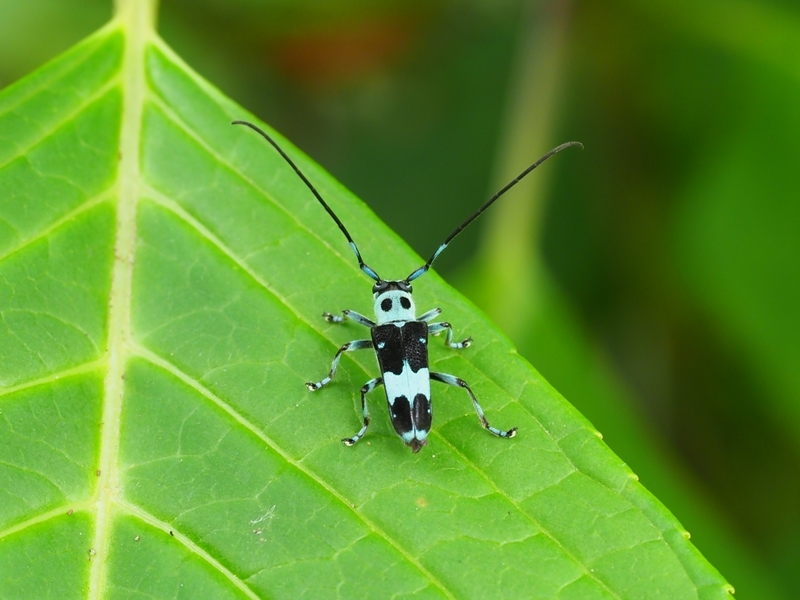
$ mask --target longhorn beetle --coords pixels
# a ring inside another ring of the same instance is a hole
[[[567,142],[551,150],[496,193],[452,232],[425,263],[402,280],[384,280],[364,262],[355,242],[342,222],[292,160],[266,132],[250,122],[238,120],[231,124],[247,126],[264,137],[293,169],[337,225],[346,238],[358,261],[360,270],[376,282],[372,288],[376,322],[352,310],[345,309],[340,316],[325,312],[322,317],[330,323],[341,323],[349,319],[370,329],[371,339],[354,340],[341,346],[334,356],[328,375],[319,381],[305,383],[309,391],[316,391],[332,381],[343,353],[358,350],[371,349],[375,351],[382,375],[370,380],[360,389],[363,419],[363,426],[353,437],[341,439],[348,447],[356,444],[364,435],[371,421],[365,396],[380,385],[384,385],[392,424],[398,435],[416,453],[426,444],[432,421],[430,380],[465,389],[483,427],[496,436],[504,438],[513,438],[517,431],[516,427],[503,431],[489,424],[473,391],[465,381],[452,375],[429,371],[427,342],[429,334],[434,336],[446,332],[445,345],[453,349],[467,348],[473,340],[469,337],[460,342],[453,342],[453,330],[449,322],[430,322],[441,313],[441,308],[434,308],[416,318],[411,282],[426,273],[436,259],[454,238],[501,196],[547,159],[564,149],[572,146],[583,147],[579,142]]]

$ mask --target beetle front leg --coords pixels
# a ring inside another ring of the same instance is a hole
[[[340,347],[333,360],[328,376],[317,382],[307,382],[306,385],[309,391],[315,391],[328,384],[334,376],[340,360],[341,356],[344,352],[373,348],[373,344],[371,340],[356,340],[347,343]]]
[[[348,319],[355,321],[357,323],[369,328],[375,327],[377,325],[373,321],[357,312],[348,309],[342,310],[342,316],[335,315],[331,313],[325,312],[322,315],[325,320],[332,323],[341,323]]]
[[[446,346],[455,349],[461,349],[469,347],[473,341],[471,337],[469,337],[460,342],[452,342],[453,334],[453,330],[451,324],[447,322],[433,323],[428,327],[429,334],[434,335],[439,335],[444,329],[447,332],[445,342]]]
[[[361,389],[361,396],[363,423],[362,427],[357,434],[350,438],[343,438],[341,441],[348,446],[352,446],[360,440],[365,434],[370,422],[370,417],[366,400],[366,395],[372,391],[378,386],[383,384],[383,377],[377,377],[367,382]]]
[[[483,427],[496,436],[506,438],[511,438],[515,436],[518,428],[514,427],[506,431],[501,430],[491,425],[486,418],[483,410],[478,402],[476,397],[467,383],[461,379],[452,375],[440,373],[432,372],[430,374],[431,380],[439,381],[448,385],[464,388],[468,393],[472,401],[475,410]]]

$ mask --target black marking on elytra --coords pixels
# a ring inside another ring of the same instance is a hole
[[[412,411],[412,418],[417,430],[430,431],[432,420],[431,402],[424,394],[420,393],[415,395]]]
[[[377,354],[380,367],[383,373],[401,374],[406,361],[413,372],[417,372],[422,368],[428,367],[427,335],[428,327],[426,323],[419,321],[410,321],[400,326],[389,324],[379,325],[371,329],[373,345],[380,350]]]
[[[399,376],[402,372],[404,360],[403,347],[403,339],[401,328],[393,324],[377,325],[371,329],[371,334],[373,343],[376,347],[381,345],[381,351],[377,354],[379,363],[382,373],[392,373]]]
[[[391,420],[395,430],[399,435],[412,430],[413,426],[411,407],[406,396],[401,395],[394,398],[393,402],[389,403],[389,409],[392,416]]]
[[[401,327],[405,357],[412,371],[417,372],[422,368],[428,368],[428,352],[427,345],[428,327],[427,323],[420,321],[410,321]]]

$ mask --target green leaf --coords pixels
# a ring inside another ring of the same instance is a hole
[[[479,311],[431,272],[415,285],[420,308],[441,306],[458,331],[475,336],[475,345],[463,352],[432,346],[432,367],[469,380],[495,425],[521,428],[516,440],[496,439],[482,430],[463,390],[435,388],[435,423],[429,446],[414,456],[394,434],[379,391],[371,399],[373,421],[366,438],[352,449],[338,441],[359,429],[358,388],[378,371],[369,352],[345,357],[333,384],[311,395],[303,382],[324,376],[337,345],[367,333],[356,325],[327,325],[319,313],[349,308],[369,313],[371,289],[337,228],[284,162],[254,133],[228,124],[250,116],[193,73],[152,31],[147,3],[130,0],[108,27],[0,96],[0,410],[0,597],[116,598],[153,597],[354,597],[725,598],[731,589],[686,539],[682,527],[603,444],[593,427],[551,388]],[[403,276],[421,263],[368,209],[284,139],[280,141],[348,226],[370,263],[384,276]]]

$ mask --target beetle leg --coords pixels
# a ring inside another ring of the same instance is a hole
[[[340,360],[341,356],[344,352],[373,348],[373,344],[371,340],[356,340],[347,343],[340,347],[333,360],[328,376],[317,382],[307,382],[306,385],[309,391],[315,391],[328,384],[334,376]]]
[[[498,429],[489,424],[482,409],[469,385],[461,379],[452,375],[440,373],[430,372],[430,379],[437,381],[453,386],[460,387],[466,389],[471,399],[476,412],[483,427],[496,436],[506,438],[511,438],[515,436],[518,428],[514,427],[506,431]]]
[[[375,322],[355,311],[346,309],[342,311],[342,316],[335,315],[331,313],[325,312],[322,315],[325,320],[332,323],[341,323],[348,319],[352,320],[361,325],[371,328],[376,326]]]
[[[428,322],[440,314],[441,314],[442,310],[441,308],[435,308],[421,315],[418,320],[424,322]]]
[[[342,441],[346,446],[352,446],[360,440],[364,435],[370,423],[370,418],[366,398],[367,394],[383,383],[383,377],[378,377],[368,381],[361,389],[361,395],[363,422],[363,425],[357,434],[350,438],[343,438]]]
[[[452,342],[453,334],[453,330],[451,324],[447,322],[441,322],[429,325],[429,334],[434,335],[439,335],[444,330],[446,330],[446,334],[445,345],[454,349],[461,349],[469,347],[473,341],[471,337],[469,337],[460,342]]]

